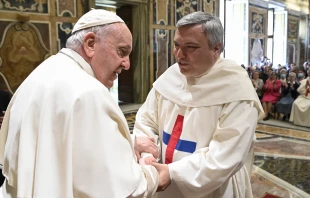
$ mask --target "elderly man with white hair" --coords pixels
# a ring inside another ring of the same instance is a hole
[[[73,28],[72,35],[67,41],[66,48],[60,50],[60,52],[46,60],[36,68],[20,86],[14,95],[6,112],[0,135],[0,162],[3,166],[3,173],[6,178],[3,193],[5,198],[14,198],[18,197],[29,198],[35,197],[40,198],[98,198],[151,197],[158,188],[158,171],[152,166],[143,164],[139,165],[135,156],[133,145],[126,120],[121,110],[110,94],[108,88],[112,87],[114,81],[124,68],[126,70],[130,68],[129,58],[132,48],[132,35],[122,19],[113,13],[102,10],[92,10],[80,18]]]

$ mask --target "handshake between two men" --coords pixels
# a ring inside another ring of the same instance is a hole
[[[138,136],[135,137],[134,147],[135,153],[137,157],[137,159],[140,165],[150,165],[154,166],[157,170],[159,175],[159,182],[157,192],[160,191],[164,191],[171,183],[171,181],[169,169],[167,164],[165,164],[157,163],[157,160],[156,160],[159,156],[158,148],[156,144],[155,143],[155,139],[150,137],[142,136],[136,137]]]

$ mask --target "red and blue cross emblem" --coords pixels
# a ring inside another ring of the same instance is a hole
[[[178,115],[174,126],[172,131],[171,134],[166,133],[168,132],[163,131],[163,144],[164,142],[167,146],[165,158],[165,163],[168,164],[172,162],[173,160],[174,151],[176,150],[184,152],[193,153],[196,149],[196,142],[185,140],[180,139],[180,137],[182,133],[183,126],[184,116]]]

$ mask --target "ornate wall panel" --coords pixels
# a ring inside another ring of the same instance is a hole
[[[297,49],[298,39],[299,33],[298,35],[299,25],[299,17],[297,17],[289,15],[288,18],[287,43],[288,41],[287,48],[287,62],[290,63],[297,63]]]
[[[203,11],[207,13],[211,14],[215,16],[219,16],[219,4],[218,2],[220,1],[214,0],[203,0]]]
[[[286,4],[287,8],[288,9],[303,12],[301,13],[308,14],[309,12],[309,0],[279,0],[277,1],[281,1]]]
[[[0,35],[1,37],[0,38],[2,38],[6,29],[6,27],[12,22],[10,21],[0,21]],[[0,43],[1,45],[1,41],[0,39]]]
[[[307,61],[307,46],[307,30],[308,16],[306,15],[302,15],[300,19],[299,32],[299,53],[297,54],[301,55],[299,57],[300,59],[299,63],[302,64],[306,61]]]
[[[0,10],[10,11],[14,12],[18,11],[23,12],[37,13],[41,14],[45,13],[46,15],[49,11],[48,4],[49,6],[49,0],[26,0],[28,1],[22,0],[0,0]]]
[[[2,59],[2,63],[0,69],[2,80],[1,88],[8,86],[9,91],[15,92],[18,87],[21,83],[32,71],[38,65],[45,59],[50,55],[49,52],[42,39],[41,34],[34,24],[26,22],[11,22],[6,28],[3,35],[1,44],[0,49],[0,58]],[[45,24],[46,27],[48,31],[48,24]]]
[[[77,13],[76,8],[76,1],[74,0],[57,0],[57,16],[70,17],[76,17]]]
[[[158,78],[171,64],[171,58],[170,60],[171,52],[170,48],[171,46],[170,40],[171,35],[171,31],[167,30],[161,30],[157,29],[152,31],[155,36],[154,45],[153,43],[154,49],[154,57],[155,57],[154,61],[155,71],[156,71],[155,76],[156,74],[155,78]]]
[[[264,50],[266,45],[265,38],[257,38],[254,37],[250,38],[250,64],[254,66],[255,65],[260,66],[261,61],[264,56]]]
[[[149,18],[150,16],[150,48],[152,49],[150,53],[150,85],[166,70],[171,63],[171,53],[172,39],[171,30],[175,30],[175,23],[174,19],[175,13],[175,5],[173,0],[153,0],[150,2],[151,8],[150,13]]]
[[[45,59],[49,56],[58,52],[61,48],[65,46],[66,39],[68,38],[74,24],[83,13],[87,11],[89,0],[4,0],[0,0],[0,86],[1,89],[7,89],[12,93],[16,90],[23,80]]]
[[[309,59],[310,61],[310,33],[307,34],[307,36],[308,42],[306,46],[307,48],[307,59]],[[310,22],[308,22],[307,25],[308,32],[309,32],[310,28]],[[310,20],[310,17],[308,16],[309,17],[308,20]]]
[[[45,47],[45,48],[49,50],[51,46],[50,39],[50,23],[48,22],[41,22],[43,23],[37,22],[32,22],[34,23],[30,23],[36,28],[40,34],[41,40],[40,39],[40,43],[42,39],[43,44]]]
[[[296,55],[297,48],[296,43],[292,42],[288,42],[287,47],[287,63],[291,64],[292,63],[296,64],[296,62],[297,58],[296,60],[297,54]]]
[[[73,23],[63,22],[57,22],[57,34],[58,32],[57,37],[58,35],[57,40],[58,42],[57,45],[59,51],[60,49],[65,47],[66,41],[70,36],[74,25]]]
[[[250,31],[249,31],[251,34],[264,35],[266,34],[267,26],[267,10],[265,9],[263,9],[252,7],[250,9],[250,15],[249,13],[250,21]]]
[[[288,19],[288,40],[297,40],[298,38],[299,21],[299,18],[298,17],[290,16],[289,14]]]
[[[249,60],[250,58],[249,63],[252,65],[256,65],[260,66],[260,64],[267,51],[267,44],[266,46],[267,38],[267,16],[268,10],[266,9],[260,8],[253,6],[249,6]]]
[[[171,5],[170,4],[170,0],[154,0],[153,5],[154,10],[153,15],[153,24],[167,25],[171,25],[171,18],[170,13],[171,13],[170,9]]]
[[[176,0],[175,3],[176,11],[175,16],[176,14],[175,20],[176,18],[176,22],[184,16],[193,12],[200,10],[199,7],[200,0]]]

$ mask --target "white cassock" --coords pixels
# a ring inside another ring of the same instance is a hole
[[[250,173],[253,162],[253,143],[255,139],[255,131],[258,119],[261,119],[264,115],[259,99],[245,70],[234,62],[229,60],[220,58],[210,71],[196,78],[188,79],[180,73],[178,65],[173,65],[154,83],[154,87],[149,94],[146,101],[138,111],[133,135],[148,135],[159,139],[158,144],[161,149],[161,162],[168,163],[170,174],[172,178],[172,184],[164,191],[159,194],[159,198],[213,198],[252,197],[252,192],[250,180]],[[151,154],[143,154],[144,158]]]
[[[155,168],[151,166],[141,166],[137,163],[130,134],[126,120],[119,106],[112,98],[107,88],[94,78],[93,72],[90,66],[80,55],[69,49],[62,49],[58,54],[49,58],[34,70],[18,89],[14,95],[8,108],[0,135],[0,161],[4,163],[3,172],[7,180],[4,186],[4,197],[41,198],[97,198],[152,197],[156,190],[158,183],[158,174]]]
[[[290,118],[290,122],[292,122],[296,125],[304,126],[306,127],[310,127],[310,92],[307,97],[306,94],[306,84],[307,80],[310,80],[309,77],[307,79],[303,79],[300,84],[299,88],[297,90],[300,95],[296,98],[292,106],[292,108]]]

